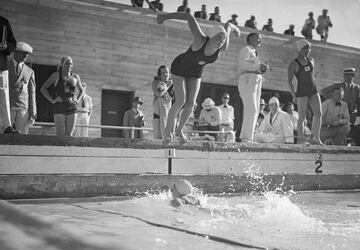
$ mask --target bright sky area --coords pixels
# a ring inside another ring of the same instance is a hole
[[[324,8],[329,10],[328,14],[332,21],[334,27],[330,29],[328,42],[343,45],[360,48],[360,23],[357,19],[360,12],[360,0],[270,0],[188,0],[192,15],[196,11],[200,10],[202,4],[206,4],[208,13],[214,12],[214,7],[219,6],[223,23],[230,19],[232,14],[237,14],[239,26],[243,26],[245,22],[251,15],[255,15],[260,30],[266,22],[268,18],[272,18],[275,33],[283,33],[291,23],[295,25],[295,36],[301,36],[300,31],[309,12],[312,11],[316,20]],[[162,0],[165,12],[172,12],[176,11],[178,6],[182,5],[183,0]],[[117,0],[119,3],[130,4],[131,0]],[[319,40],[319,37],[314,30],[313,35],[315,40]],[[144,2],[144,7],[148,9],[148,4]]]

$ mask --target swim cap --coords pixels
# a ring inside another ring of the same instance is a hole
[[[308,45],[311,46],[310,41],[309,43],[306,39],[302,39],[296,42],[298,43],[296,44],[298,52],[302,51],[300,50],[302,49],[306,46]]]
[[[184,179],[178,179],[180,180],[176,180],[173,185],[175,185],[174,186],[180,194],[184,196],[192,193],[193,189],[193,188],[192,184],[188,181]]]
[[[218,33],[222,33],[226,34],[226,31],[224,27],[220,25],[214,25],[216,26],[212,26],[212,28],[210,28],[208,32],[207,31],[209,37],[212,37],[218,34]]]

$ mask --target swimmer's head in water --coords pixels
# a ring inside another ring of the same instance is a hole
[[[226,31],[224,27],[220,25],[215,25],[209,30],[208,35],[210,38],[211,39],[215,41],[217,47],[220,48],[224,45],[226,38]]]
[[[180,197],[191,194],[193,192],[193,188],[192,184],[188,181],[184,179],[180,179],[175,181],[174,182],[171,186],[171,190],[173,194],[173,196]]]

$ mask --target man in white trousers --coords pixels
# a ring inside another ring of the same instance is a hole
[[[7,57],[13,52],[16,47],[16,41],[9,22],[6,18],[0,16],[0,134],[2,130],[2,132],[6,134],[18,133],[18,131],[14,129],[11,125],[10,109],[9,90],[9,73],[7,63]]]
[[[258,115],[259,114],[260,104],[261,91],[263,78],[262,74],[265,73],[268,68],[268,66],[260,61],[256,50],[260,47],[261,41],[261,36],[257,33],[250,33],[247,37],[247,46],[243,47],[240,51],[239,60],[239,77],[238,86],[239,92],[243,102],[244,109],[243,116],[243,120],[241,132],[240,136],[241,142],[252,142],[254,138],[254,132]]]

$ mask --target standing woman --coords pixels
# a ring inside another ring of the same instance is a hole
[[[241,32],[237,27],[230,23],[226,23],[224,27],[217,25],[212,28],[210,38],[204,34],[195,18],[189,13],[169,13],[165,14],[158,14],[157,19],[158,24],[162,24],[166,20],[173,19],[186,20],[188,24],[193,37],[193,41],[188,50],[184,53],[177,56],[172,63],[171,67],[171,71],[175,95],[175,102],[170,109],[163,139],[164,143],[172,143],[175,129],[176,117],[183,106],[183,111],[180,118],[176,134],[180,139],[180,143],[188,142],[182,130],[192,112],[200,88],[202,72],[203,68],[206,64],[215,62],[221,52],[225,51],[228,47],[229,43],[229,37],[232,30],[239,37]]]
[[[314,67],[315,62],[313,58],[309,57],[311,50],[311,44],[305,39],[300,39],[297,43],[298,56],[290,64],[288,68],[288,84],[294,101],[297,100],[298,111],[299,115],[297,124],[298,138],[297,143],[301,144],[305,143],[304,126],[308,104],[313,112],[313,119],[311,132],[312,136],[309,143],[313,144],[324,145],[321,141],[319,136],[322,123],[322,117],[321,100],[315,84]],[[297,90],[295,94],[293,83],[294,74],[296,76],[297,82]]]
[[[153,119],[154,139],[162,139],[163,137],[169,111],[171,107],[172,99],[172,92],[171,94],[172,86],[172,81],[170,78],[170,74],[169,69],[166,65],[162,65],[158,68],[157,75],[152,83],[152,89],[154,94],[153,107]]]
[[[73,66],[73,61],[71,57],[67,56],[61,59],[61,63],[59,67],[57,72],[53,73],[45,83],[41,86],[41,92],[48,101],[54,104],[54,119],[56,134],[58,136],[72,136],[74,131],[77,115],[77,106],[78,100],[82,99],[84,92],[83,87],[81,83],[80,77],[72,72]],[[55,97],[53,98],[50,94],[48,90],[52,85],[55,90]],[[75,90],[77,87],[79,89],[79,93],[77,97],[75,97]]]

